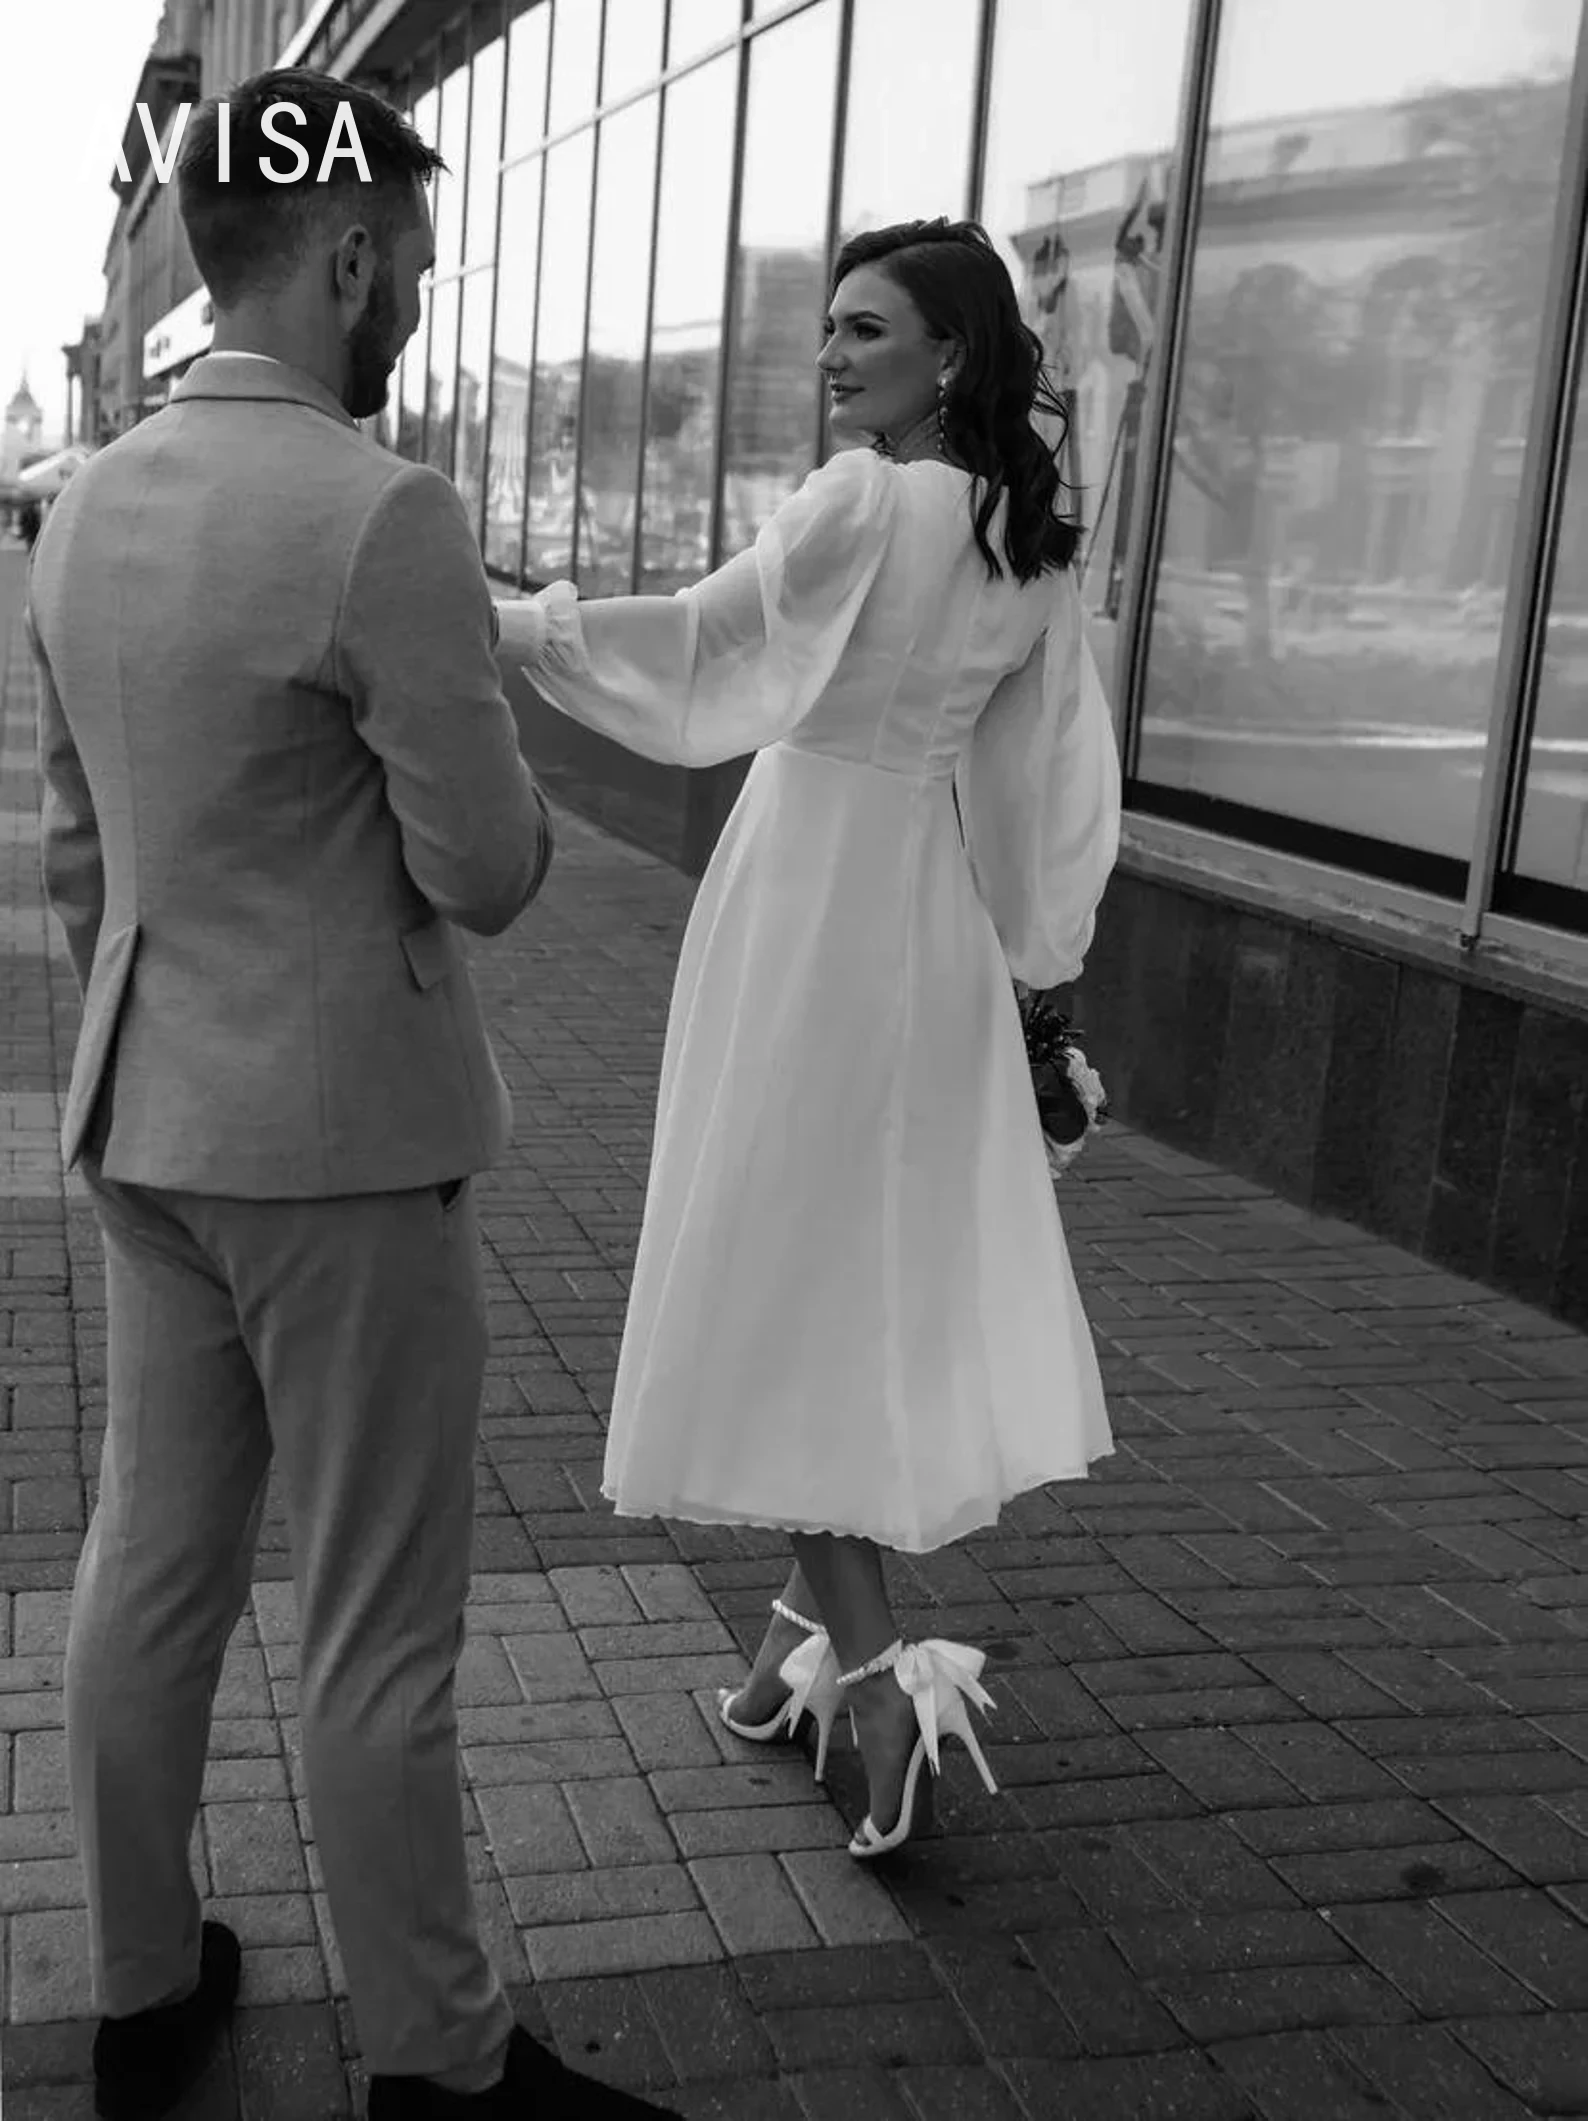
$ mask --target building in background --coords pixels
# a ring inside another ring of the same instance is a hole
[[[110,430],[102,408],[100,350],[101,319],[86,318],[80,339],[62,347],[67,373],[67,412],[65,442],[95,448],[110,438]]]
[[[5,408],[3,423],[0,427],[0,485],[10,485],[20,470],[43,452],[43,415],[24,374]]]
[[[121,146],[129,179],[110,178],[118,203],[104,262],[107,292],[92,354],[96,382],[93,441],[108,440],[165,403],[175,382],[209,342],[207,303],[181,224],[175,184],[158,182],[137,105],[146,104],[163,154],[169,150],[179,106],[197,102],[274,63],[304,16],[307,0],[167,0],[129,108]],[[69,379],[81,369],[86,341],[66,351]]]
[[[1588,37],[1583,0],[1456,12],[1427,0],[784,0],[313,0],[272,55],[367,81],[398,100],[450,165],[436,186],[437,268],[382,431],[457,480],[492,573],[508,592],[569,573],[587,594],[672,590],[744,544],[826,449],[815,356],[830,259],[849,232],[915,216],[976,214],[1000,246],[1071,411],[1061,462],[1084,524],[1083,590],[1127,765],[1124,846],[1079,1000],[1121,1114],[1167,1139],[1581,1320],[1588,1315],[1588,426],[1580,416],[1588,195]],[[563,798],[698,872],[743,773],[657,768],[531,707],[524,747]]]

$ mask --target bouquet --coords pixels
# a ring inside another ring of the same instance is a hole
[[[1106,1122],[1109,1108],[1102,1079],[1090,1065],[1079,1041],[1082,1035],[1045,995],[1016,987],[1028,1058],[1050,1169],[1060,1176],[1081,1152],[1088,1136]]]

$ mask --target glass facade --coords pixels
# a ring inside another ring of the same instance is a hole
[[[826,448],[815,356],[832,255],[849,234],[896,219],[976,213],[1000,248],[1069,410],[1062,465],[1084,533],[1079,564],[1100,661],[1112,666],[1130,810],[1250,848],[1326,861],[1370,889],[1401,884],[1557,929],[1588,930],[1588,423],[1580,361],[1587,71],[1583,0],[1532,0],[1520,9],[1425,0],[942,0],[485,0],[405,59],[400,98],[452,167],[436,186],[437,268],[393,393],[394,445],[458,481],[493,576],[524,587],[570,573],[587,593],[672,590],[744,545]]]

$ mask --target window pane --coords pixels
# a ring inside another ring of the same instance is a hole
[[[836,0],[823,3],[756,39],[750,47],[749,107],[730,363],[723,550],[741,550],[813,466],[819,414],[818,332],[826,301],[826,228],[838,23]]]
[[[741,20],[740,0],[672,0],[669,28],[668,65],[678,65],[737,31]]]
[[[416,461],[421,457],[426,390],[428,340],[431,293],[428,281],[422,285],[420,321],[405,350],[402,371],[397,448],[402,456]]]
[[[659,99],[650,98],[600,126],[596,233],[592,277],[589,353],[585,382],[582,512],[579,537],[579,577],[582,594],[612,594],[631,588],[634,522],[641,435],[641,396]]]
[[[462,260],[462,223],[467,171],[469,72],[466,63],[450,70],[442,83],[439,150],[448,168],[437,174],[434,207],[436,230],[436,272],[443,273],[457,269]]]
[[[549,126],[553,134],[593,112],[596,104],[601,25],[601,0],[555,0],[555,19],[552,43],[552,71]]]
[[[600,91],[602,103],[608,103],[653,79],[661,70],[664,20],[664,0],[607,0],[604,54]]]
[[[492,357],[492,404],[484,547],[487,564],[516,578],[519,572],[528,439],[529,365],[533,346],[542,165],[538,157],[505,173],[502,186],[502,219],[497,308]]]
[[[982,217],[1012,272],[1026,320],[1041,338],[1051,378],[1070,398],[1072,416],[1061,468],[1076,491],[1067,497],[1086,526],[1084,593],[1092,613],[1117,619],[1137,464],[1137,440],[1154,326],[1168,158],[1176,130],[1190,0],[1072,0],[1060,15],[1046,0],[1002,0],[998,9]],[[1110,628],[1094,638],[1101,660],[1110,661]]]
[[[1577,396],[1573,439],[1529,757],[1516,869],[1531,879],[1588,892],[1588,648],[1588,367],[1585,363]]]
[[[514,18],[509,27],[505,153],[510,156],[537,144],[545,132],[549,30],[552,8],[549,0]]]
[[[902,220],[964,215],[980,0],[857,0],[853,25],[843,172],[842,231],[845,236]]]
[[[1156,590],[1140,769],[1146,781],[1386,842],[1385,867],[1410,875],[1404,850],[1464,862],[1471,850],[1555,201],[1579,0],[1546,0],[1519,12],[1429,0],[1348,0],[1322,11],[1310,0],[1233,0],[1224,13],[1162,568]]]
[[[426,416],[425,461],[450,476],[453,470],[453,454],[459,289],[456,279],[435,287],[432,297],[432,325],[429,361],[429,393]]]
[[[454,476],[464,500],[471,526],[478,537],[485,476],[486,389],[491,339],[491,305],[494,274],[488,266],[469,275],[462,284],[462,307],[456,413],[457,444]]]
[[[417,133],[429,146],[436,147],[440,108],[439,92],[430,84],[418,97],[413,107],[411,121]],[[415,86],[423,82],[433,83],[434,75],[433,65],[428,64],[416,70]],[[433,175],[428,181],[426,189],[432,215],[436,213],[436,179]]]
[[[540,302],[534,370],[526,567],[540,581],[568,574],[573,566],[574,488],[585,312],[594,132],[584,132],[550,151],[546,159],[546,186]]]
[[[477,52],[473,62],[473,104],[468,165],[467,256],[470,262],[482,262],[493,257],[496,231],[497,187],[506,49],[500,36]]]
[[[699,578],[710,570],[714,464],[738,60],[729,53],[669,87],[665,97],[663,157],[647,418],[641,589],[659,594]]]

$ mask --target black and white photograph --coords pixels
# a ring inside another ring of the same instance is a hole
[[[1588,0],[6,0],[0,133],[0,2115],[21,2121],[1522,2121],[1588,2116]]]

